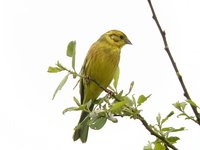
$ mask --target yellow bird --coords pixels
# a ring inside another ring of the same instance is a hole
[[[126,44],[132,44],[125,34],[123,32],[116,30],[111,30],[102,35],[90,48],[88,52],[81,70],[81,74],[92,79],[96,81],[102,86],[105,88],[107,88],[111,82],[113,78],[119,63],[120,57],[121,48]],[[96,100],[103,90],[93,82],[85,79],[81,79],[80,84],[81,105],[82,104],[86,103],[90,100]],[[78,125],[75,129],[74,135],[73,136],[73,140],[75,141],[79,139],[84,143],[87,141],[89,126],[88,127],[89,114],[88,112],[82,111],[80,119]],[[91,112],[92,110],[94,105],[92,104],[90,107]]]

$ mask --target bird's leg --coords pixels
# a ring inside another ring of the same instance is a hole
[[[108,89],[104,89],[105,92],[108,93],[108,94],[111,98],[114,94],[114,92],[113,91]]]
[[[91,79],[89,76],[85,76],[86,85],[87,83],[88,85]]]
[[[88,76],[85,76],[85,80],[88,85],[90,81],[92,81],[103,90],[110,96],[112,97],[114,94],[114,92],[113,91],[106,88],[105,88],[95,80],[94,80]]]

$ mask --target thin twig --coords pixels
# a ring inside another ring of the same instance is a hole
[[[161,35],[163,40],[164,46],[164,48],[168,55],[175,71],[179,81],[181,85],[184,92],[184,97],[185,95],[186,99],[191,100],[191,99],[188,92],[183,80],[183,79],[180,73],[174,60],[172,56],[167,42],[166,35],[165,31],[162,29],[157,17],[155,13],[154,9],[152,5],[151,0],[148,0],[148,2],[152,12],[154,21],[155,21]],[[195,122],[200,125],[200,116],[197,110],[197,107],[191,104],[190,105],[196,117],[196,121]]]
[[[166,139],[166,138],[160,135],[153,131],[149,125],[148,124],[146,120],[139,114],[137,114],[138,117],[136,118],[140,120],[145,127],[150,133],[150,134],[155,136],[159,139],[165,143],[165,145],[166,145],[174,150],[179,150],[169,142]],[[121,101],[116,97],[115,93],[102,86],[102,85],[95,80],[91,78],[89,78],[83,75],[81,75],[73,71],[69,70],[65,68],[62,70],[65,70],[71,74],[79,77],[82,78],[89,80],[93,82],[104,91],[113,97],[116,101]]]
[[[166,138],[160,135],[153,131],[151,127],[150,127],[145,119],[139,114],[137,114],[138,117],[136,118],[140,120],[145,127],[150,133],[151,134],[155,136],[159,139],[165,143],[165,145],[166,145],[174,150],[178,150],[176,147],[166,140]],[[111,92],[113,91],[110,91],[105,88],[100,84],[96,81],[92,79],[89,79],[96,84],[103,90],[107,93],[111,95],[115,100],[120,101],[115,95],[114,93],[111,94]]]
[[[176,147],[166,140],[166,138],[158,134],[152,130],[152,129],[148,124],[144,118],[139,114],[138,113],[139,119],[145,127],[151,134],[155,136],[159,139],[165,143],[165,145],[166,145],[174,150],[178,150]]]

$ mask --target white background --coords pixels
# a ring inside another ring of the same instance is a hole
[[[70,40],[77,40],[77,46],[76,67],[79,71],[85,56],[91,44],[97,40],[101,34],[112,29],[118,29],[127,34],[133,45],[125,46],[122,50],[120,66],[121,70],[119,85],[119,89],[127,90],[131,81],[135,81],[134,94],[137,96],[141,94],[152,94],[152,97],[142,107],[143,111],[142,114],[150,124],[156,124],[156,115],[160,112],[163,117],[167,115],[173,109],[177,114],[166,124],[178,128],[184,126],[187,130],[177,134],[181,139],[176,145],[180,150],[197,149],[199,146],[199,126],[191,121],[186,121],[182,118],[176,118],[178,111],[171,105],[177,101],[184,101],[183,92],[164,48],[160,34],[153,20],[147,0],[103,0],[99,1],[89,0],[61,0],[55,1],[36,0],[32,1],[22,0],[4,0],[0,2],[1,32],[1,36],[0,59],[1,70],[0,85],[1,94],[0,107],[0,149],[5,150],[55,150],[78,149],[87,150],[94,149],[98,150],[105,149],[128,149],[141,150],[147,142],[155,140],[138,120],[131,120],[127,118],[119,118],[119,123],[115,124],[108,122],[102,130],[98,131],[90,130],[88,142],[84,144],[72,141],[73,130],[79,119],[80,112],[72,112],[62,115],[62,111],[67,107],[75,105],[72,99],[74,95],[79,96],[78,89],[72,90],[76,82],[71,78],[61,92],[60,91],[54,101],[51,100],[53,92],[62,78],[64,77],[65,73],[52,74],[47,73],[48,66],[53,66],[58,59],[65,65],[70,67],[70,61],[65,54],[67,45]],[[167,35],[168,43],[191,96],[196,103],[200,105],[200,80],[199,37],[200,33],[199,10],[200,4],[198,0],[154,0],[153,3],[161,24]],[[189,105],[188,112],[191,112]]]

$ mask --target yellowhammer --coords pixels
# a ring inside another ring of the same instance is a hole
[[[111,30],[102,35],[91,47],[88,52],[81,70],[81,74],[92,79],[93,80],[97,81],[99,84],[105,88],[109,85],[113,78],[119,63],[120,57],[120,52],[122,47],[126,44],[131,44],[131,43],[127,37],[123,32],[116,30]],[[102,90],[98,85],[93,82],[89,80],[83,79],[81,79],[80,84],[81,105],[82,104],[86,103],[90,100],[94,100],[97,99],[100,94],[101,94]],[[87,141],[88,132],[89,128],[88,123],[87,125],[89,118],[89,113],[84,111],[82,111],[80,119],[78,125],[75,129],[74,135],[73,136],[73,140],[75,141],[79,139],[84,143]],[[92,110],[94,105],[92,104],[90,107],[91,112]]]

